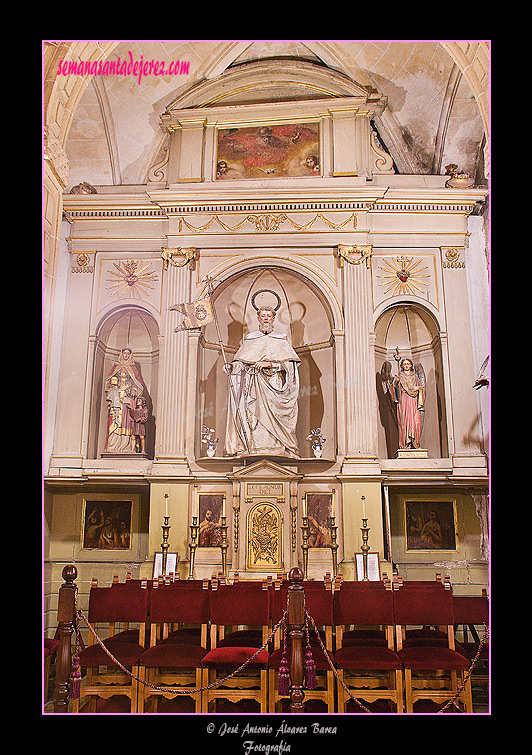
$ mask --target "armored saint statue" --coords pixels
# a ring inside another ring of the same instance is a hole
[[[230,377],[230,392],[225,445],[226,455],[239,456],[261,454],[294,457],[299,457],[296,435],[296,426],[298,415],[299,378],[298,367],[301,361],[284,334],[273,329],[277,310],[268,306],[256,310],[259,328],[246,335],[232,362],[226,364],[224,368]]]

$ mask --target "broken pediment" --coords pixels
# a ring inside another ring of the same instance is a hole
[[[226,69],[219,77],[196,84],[169,104],[161,119],[166,124],[169,118],[178,111],[198,108],[205,109],[223,106],[235,106],[323,100],[334,100],[340,98],[355,98],[361,106],[368,105],[385,107],[387,101],[371,88],[361,86],[342,74],[324,66],[298,60],[270,59],[270,60],[247,63]]]

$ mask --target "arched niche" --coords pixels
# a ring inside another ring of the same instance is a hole
[[[108,409],[104,389],[106,378],[112,367],[117,361],[122,349],[129,347],[132,351],[134,364],[142,379],[145,389],[143,394],[146,398],[149,418],[146,428],[146,453],[153,458],[155,441],[159,351],[159,327],[154,317],[147,311],[139,307],[126,306],[115,309],[108,313],[98,327],[94,344],[93,377],[91,396],[91,416],[89,426],[89,437],[88,454],[89,458],[97,458],[104,452],[106,436]]]
[[[425,416],[421,443],[422,447],[427,449],[430,458],[440,458],[448,456],[448,446],[442,350],[442,340],[438,323],[432,314],[423,306],[407,302],[402,302],[389,307],[379,316],[375,325],[375,372],[379,414],[378,431],[379,458],[394,458],[399,447],[398,430],[391,407],[383,390],[380,374],[383,363],[388,360],[392,366],[392,374],[396,376],[398,369],[394,355],[397,346],[400,357],[410,357],[415,364],[422,364],[426,378]]]
[[[311,444],[305,440],[311,429],[321,427],[327,439],[322,456],[335,459],[336,453],[335,342],[333,333],[334,323],[330,307],[319,289],[306,278],[295,271],[273,265],[268,267],[248,267],[227,277],[215,290],[214,303],[219,324],[221,338],[227,360],[231,362],[246,333],[257,329],[257,313],[252,304],[253,295],[257,294],[254,305],[277,304],[276,297],[266,292],[257,293],[264,289],[275,291],[281,302],[276,318],[275,329],[285,333],[301,359],[297,433],[300,457],[312,457]],[[228,383],[215,324],[210,322],[206,327],[199,344],[195,456],[205,456],[205,451],[199,442],[202,423],[214,429],[219,440],[216,455],[222,456],[224,451],[228,401]]]

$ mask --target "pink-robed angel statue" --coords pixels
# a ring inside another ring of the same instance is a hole
[[[399,449],[419,449],[424,420],[426,389],[425,373],[421,364],[414,365],[410,358],[400,358],[397,348],[395,358],[398,363],[398,375],[392,376],[390,362],[384,362],[381,371],[381,378],[384,390],[387,395],[393,410],[393,414],[397,422],[399,431]]]

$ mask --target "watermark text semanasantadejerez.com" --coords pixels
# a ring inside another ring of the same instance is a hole
[[[189,74],[190,62],[181,60],[166,62],[154,60],[145,60],[141,54],[140,60],[134,60],[131,51],[128,51],[128,58],[122,60],[119,56],[116,60],[96,61],[59,61],[57,75],[71,75],[112,76],[134,76],[140,84],[142,78],[152,75],[162,77],[167,76],[184,75]]]

